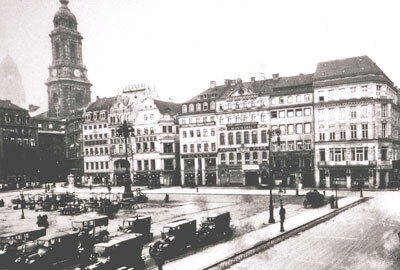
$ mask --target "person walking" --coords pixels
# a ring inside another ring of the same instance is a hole
[[[280,218],[280,232],[284,232],[284,223],[286,212],[285,208],[283,206],[282,204],[279,212]]]

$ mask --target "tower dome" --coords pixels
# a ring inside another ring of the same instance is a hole
[[[61,26],[73,29],[76,29],[77,21],[75,15],[69,10],[68,6],[69,0],[60,0],[61,6],[54,16],[53,22],[55,27],[59,27]]]

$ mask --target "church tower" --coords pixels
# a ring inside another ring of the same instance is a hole
[[[60,0],[61,6],[53,18],[54,28],[50,35],[52,47],[52,63],[49,67],[49,77],[46,83],[48,94],[48,116],[53,117],[64,118],[75,110],[83,107],[90,103],[91,97],[91,93],[90,89],[91,85],[87,77],[87,68],[83,65],[82,54],[82,36],[77,30],[77,19],[68,7],[69,0]]]

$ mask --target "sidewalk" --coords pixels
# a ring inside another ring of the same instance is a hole
[[[275,223],[233,239],[230,241],[211,246],[192,255],[166,263],[163,268],[164,270],[173,269],[190,269],[194,270],[199,269],[204,269],[222,260],[230,257],[242,251],[253,247],[261,243],[272,239],[282,234],[280,231],[279,219],[277,218]],[[288,218],[285,222],[285,230],[288,231],[313,221],[325,215],[335,211],[335,209],[331,209],[329,205],[327,205],[321,208],[312,209],[292,217]],[[340,208],[347,206],[361,199],[355,196],[353,197],[347,197],[339,200],[338,205],[339,203]]]

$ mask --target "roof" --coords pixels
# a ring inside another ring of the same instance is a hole
[[[115,99],[115,97],[107,97],[105,98],[100,98],[93,102],[89,104],[87,108],[86,107],[86,111],[95,111],[106,110],[110,108],[114,103]]]
[[[201,101],[204,101],[204,99],[198,99],[198,97],[202,97],[206,95],[208,96],[207,100],[214,100],[219,98],[224,92],[228,86],[226,85],[221,85],[213,88],[209,88],[184,103],[189,103]]]
[[[134,233],[127,233],[129,234],[124,234],[119,236],[113,237],[110,241],[103,243],[98,243],[94,245],[97,247],[111,247],[122,242],[128,241],[134,239],[143,237],[142,236],[142,234]]]
[[[0,238],[4,238],[17,235],[22,234],[33,232],[42,231],[44,231],[42,230],[46,231],[46,228],[37,228],[33,229],[26,229],[18,231],[3,233],[4,234],[0,234]],[[16,229],[18,229],[17,227]]]
[[[0,109],[5,109],[16,110],[21,111],[28,112],[27,110],[20,107],[10,102],[12,101],[9,100],[0,100]]]
[[[154,99],[154,102],[161,114],[179,114],[181,111],[181,104],[170,102],[158,100]]]
[[[318,63],[314,77],[315,80],[321,80],[332,79],[362,75],[373,74],[377,75],[381,75],[385,77],[390,80],[378,66],[369,57],[364,55],[364,56],[353,57],[349,58],[327,61]]]
[[[95,220],[104,219],[108,219],[108,216],[94,216],[92,215],[88,214],[86,215],[80,216],[72,220],[73,223],[78,222],[82,222]]]
[[[190,220],[188,219],[180,219],[173,221],[163,226],[166,227],[174,227],[184,224],[191,222],[196,221],[195,219]]]
[[[150,216],[146,216],[138,215],[137,216],[129,217],[123,220],[126,221],[133,221],[137,220],[150,218]]]
[[[44,236],[39,238],[38,240],[47,241],[56,238],[58,238],[66,236],[71,236],[79,234],[77,233],[79,232],[67,231],[59,231],[61,232],[56,232],[49,234],[48,234]]]

